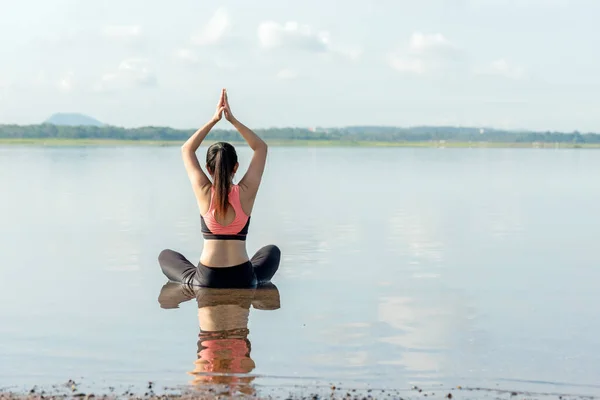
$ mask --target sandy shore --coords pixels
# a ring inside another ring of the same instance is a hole
[[[77,386],[71,381],[63,385],[54,386],[52,390],[41,390],[34,388],[27,393],[20,393],[0,390],[0,400],[63,400],[67,399],[86,400],[115,400],[119,399],[140,400],[180,400],[203,399],[209,400],[234,398],[239,399],[303,399],[307,400],[336,399],[352,400],[397,399],[451,399],[505,399],[509,400],[532,399],[577,400],[596,400],[600,397],[572,394],[521,392],[483,388],[463,388],[459,386],[455,388],[423,389],[415,386],[405,389],[347,389],[335,386],[325,387],[298,386],[287,388],[263,388],[262,393],[258,395],[252,395],[240,393],[231,393],[227,387],[209,387],[197,390],[174,393],[165,392],[155,393],[153,385],[149,382],[148,391],[142,394],[138,394],[128,391],[105,394],[84,393],[77,390]]]

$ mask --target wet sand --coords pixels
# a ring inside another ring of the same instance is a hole
[[[49,389],[32,388],[29,392],[23,393],[0,390],[0,400],[50,400],[54,399],[107,400],[127,399],[134,400],[153,400],[226,399],[230,398],[243,399],[304,399],[309,400],[330,399],[363,400],[386,399],[497,399],[515,400],[522,399],[591,400],[600,399],[598,396],[544,392],[513,391],[496,389],[463,387],[459,386],[452,388],[424,389],[417,386],[404,389],[359,389],[339,387],[332,385],[327,387],[303,386],[263,388],[260,394],[252,395],[240,393],[233,393],[228,386],[216,386],[199,389],[189,390],[163,388],[157,389],[152,382],[148,382],[148,391],[144,393],[135,393],[128,390],[121,391],[111,388],[109,393],[96,394],[79,391],[76,382],[70,381],[61,385],[56,385]]]

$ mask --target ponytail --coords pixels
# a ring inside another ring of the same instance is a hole
[[[215,206],[215,211],[217,215],[223,217],[226,213],[229,201],[228,197],[231,186],[231,181],[234,169],[237,162],[237,155],[234,148],[230,143],[219,142],[210,146],[207,153],[207,166],[210,172],[213,176],[213,182],[214,194],[213,203]]]

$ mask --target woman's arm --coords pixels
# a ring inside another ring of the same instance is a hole
[[[202,142],[217,122],[221,119],[224,108],[224,91],[223,89],[216,112],[209,122],[195,132],[181,147],[182,156],[187,173],[195,193],[197,195],[204,190],[207,186],[212,184],[209,179],[203,171],[196,156],[196,152]]]
[[[254,152],[247,171],[239,184],[242,188],[250,192],[254,196],[258,190],[262,177],[266,163],[268,146],[259,136],[250,129],[236,119],[231,112],[226,91],[224,93],[224,113],[226,118],[239,132]]]

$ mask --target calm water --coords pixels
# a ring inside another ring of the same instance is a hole
[[[53,148],[5,147],[0,152],[0,388],[27,389],[35,384],[49,385],[75,379],[94,389],[132,385],[140,389],[150,380],[162,387],[225,381],[260,392],[274,386],[340,383],[349,387],[472,386],[599,394],[600,358],[600,152],[583,150],[357,149],[273,148],[254,212],[248,244],[251,252],[268,243],[279,244],[284,256],[272,288],[230,294],[187,293],[166,284],[155,258],[164,247],[181,251],[196,263],[202,248],[199,215],[177,148]],[[229,330],[220,334],[200,336],[200,325]],[[238,377],[208,376],[201,371],[249,373]],[[249,151],[240,147],[241,167],[247,166]]]

